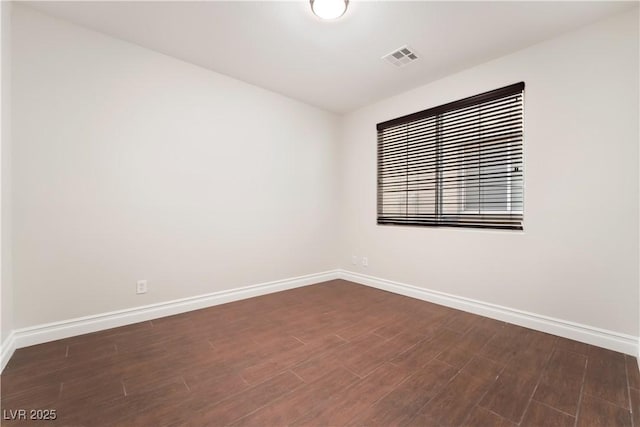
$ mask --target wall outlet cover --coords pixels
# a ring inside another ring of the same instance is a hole
[[[147,280],[141,280],[137,281],[136,289],[136,293],[139,294],[143,294],[147,292],[148,288],[147,284]]]

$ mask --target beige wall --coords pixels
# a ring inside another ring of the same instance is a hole
[[[0,5],[1,60],[0,81],[1,112],[0,117],[1,140],[0,151],[0,249],[1,256],[0,271],[0,343],[4,343],[13,328],[13,292],[12,269],[12,242],[11,211],[12,207],[11,184],[11,9],[12,3],[2,1]]]
[[[13,17],[14,135],[14,226],[15,328],[23,327],[218,291],[333,269],[337,265],[335,228],[337,118],[333,115],[273,93],[151,51],[46,16],[16,4]],[[134,293],[137,279],[149,280],[149,293],[139,296]]]
[[[341,267],[368,275],[636,336],[638,332],[638,230],[639,226],[638,123],[638,9],[448,77],[349,114],[343,120],[340,159],[343,172],[341,207],[342,236]],[[525,163],[524,232],[376,226],[376,123],[504,86],[518,81],[525,81]],[[351,265],[351,255],[368,256],[369,267]]]

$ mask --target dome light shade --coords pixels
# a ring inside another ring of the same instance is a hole
[[[312,10],[315,15],[322,19],[334,19],[338,18],[344,14],[347,8],[348,0],[310,0]]]

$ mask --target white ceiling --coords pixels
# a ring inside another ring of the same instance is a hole
[[[44,12],[236,78],[334,112],[345,112],[430,82],[449,74],[506,54],[637,5],[633,2],[409,2],[390,1],[368,2],[351,0],[346,14],[337,21],[321,21],[311,13],[308,0],[292,2],[185,2],[33,2],[25,3]],[[395,68],[379,58],[406,43],[421,55],[419,60],[405,68]]]

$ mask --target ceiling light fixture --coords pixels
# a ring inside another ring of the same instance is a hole
[[[332,19],[336,19],[342,16],[345,12],[347,8],[349,0],[310,0],[311,8],[314,14],[320,18],[328,20]]]

